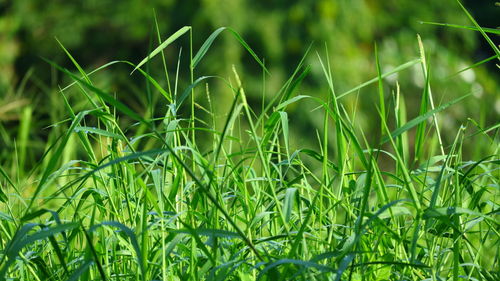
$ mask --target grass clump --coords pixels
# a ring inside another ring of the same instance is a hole
[[[232,77],[195,76],[197,67],[223,28],[214,32],[196,53],[189,44],[189,86],[182,90],[179,85],[181,54],[174,77],[169,72],[163,50],[178,39],[192,35],[191,27],[184,27],[160,44],[138,65],[124,61],[111,62],[94,71],[125,65],[146,80],[147,107],[141,114],[131,108],[131,103],[100,87],[63,46],[64,51],[78,70],[76,74],[48,61],[57,69],[73,79],[73,83],[59,91],[68,115],[57,126],[66,128],[62,134],[51,135],[45,154],[32,170],[18,174],[1,167],[0,215],[0,280],[389,280],[443,280],[448,279],[499,280],[499,166],[498,125],[478,131],[473,120],[465,122],[449,143],[440,135],[439,115],[453,104],[466,100],[468,95],[438,104],[431,90],[431,69],[426,61],[424,45],[420,44],[420,57],[403,64],[395,72],[420,64],[425,81],[418,116],[408,116],[404,96],[398,86],[389,95],[383,84],[388,73],[382,73],[377,54],[377,77],[343,94],[336,94],[328,56],[317,55],[328,90],[326,99],[297,93],[311,69],[303,59],[283,86],[270,100],[263,100],[261,108],[251,106],[245,91],[245,81],[233,66]],[[379,132],[375,137],[367,135],[357,127],[356,110],[346,110],[341,98],[371,84],[378,84],[378,116],[371,117]],[[311,104],[323,115],[322,128],[311,128],[309,138],[317,138],[317,145],[310,147],[300,146],[287,109],[298,104]],[[161,55],[166,75],[160,79],[148,72],[148,65],[155,55]],[[481,158],[464,159],[464,145],[471,140],[481,144]],[[210,83],[222,83],[233,99],[220,101],[210,90]],[[228,29],[262,68],[264,78],[268,73],[266,66],[234,30]]]

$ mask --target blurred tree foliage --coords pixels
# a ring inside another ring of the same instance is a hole
[[[260,57],[264,57],[272,75],[267,77],[268,95],[272,95],[291,73],[311,42],[316,42],[307,62],[312,65],[312,73],[301,90],[305,94],[319,96],[327,93],[315,51],[324,57],[324,43],[327,44],[337,91],[342,92],[376,76],[374,42],[379,46],[379,53],[383,69],[387,70],[419,56],[416,35],[420,34],[424,40],[433,72],[433,88],[440,102],[475,90],[475,98],[466,106],[458,106],[444,122],[450,129],[467,116],[476,117],[483,126],[496,121],[499,113],[490,105],[498,103],[498,72],[482,67],[462,75],[446,78],[474,62],[472,54],[477,54],[480,38],[475,32],[420,24],[419,20],[472,25],[455,1],[414,0],[273,0],[133,0],[127,1],[105,0],[14,0],[0,0],[0,94],[0,107],[13,101],[28,97],[39,106],[38,112],[45,110],[50,116],[60,97],[54,90],[64,80],[39,57],[53,60],[73,70],[74,68],[57,44],[55,37],[73,54],[80,64],[90,70],[112,60],[122,59],[137,62],[145,56],[151,48],[157,45],[153,16],[155,11],[163,39],[184,25],[193,25],[195,51],[199,48],[208,35],[218,27],[229,26],[239,32]],[[261,69],[232,37],[223,34],[197,70],[198,75],[228,75],[232,64],[236,65],[247,82],[250,94],[258,98],[261,92]],[[101,73],[101,82],[115,91],[123,90],[135,94],[138,111],[147,102],[140,97],[144,82],[138,77],[131,79],[125,67]],[[398,79],[408,102],[418,101],[423,84],[419,66],[400,74]],[[368,88],[360,91],[362,110],[358,116],[368,127],[369,118],[364,118],[369,112],[373,113],[376,88]],[[469,1],[469,7],[482,7],[475,15],[479,21],[483,18],[494,24],[494,1]],[[180,44],[168,49],[167,58],[173,71],[175,67]],[[306,112],[296,123],[300,127],[321,120]],[[183,58],[187,57],[189,50],[186,38],[183,42]],[[152,72],[161,75],[160,68],[160,64],[152,64]],[[486,48],[477,60],[494,54]],[[395,88],[395,80],[387,80],[387,90]],[[22,82],[28,72],[30,81],[25,88]],[[347,99],[347,104],[357,101],[354,95]],[[47,119],[47,123],[58,121],[56,117]],[[9,110],[20,113],[21,106]],[[22,86],[22,93],[15,93]],[[185,75],[184,86],[189,77]]]

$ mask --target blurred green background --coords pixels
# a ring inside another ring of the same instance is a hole
[[[306,62],[312,66],[312,72],[298,93],[315,96],[326,96],[327,86],[317,59],[316,51],[324,58],[326,42],[337,93],[344,92],[376,76],[374,44],[378,45],[382,69],[386,71],[418,57],[417,33],[422,36],[431,65],[433,93],[438,104],[471,92],[475,93],[468,101],[448,109],[441,119],[445,139],[450,141],[454,138],[457,128],[470,117],[476,120],[480,126],[486,127],[498,123],[500,111],[499,74],[494,61],[459,75],[452,76],[455,72],[494,54],[478,32],[421,24],[420,21],[428,21],[472,25],[455,0],[404,0],[305,0],[301,1],[279,0],[184,0],[136,0],[126,1],[104,0],[14,0],[0,0],[0,144],[2,156],[11,152],[18,138],[30,139],[29,159],[35,159],[43,150],[49,131],[43,128],[69,117],[57,89],[69,84],[69,79],[52,68],[41,57],[54,61],[70,69],[76,70],[55,40],[56,36],[87,72],[112,60],[126,60],[137,63],[153,48],[158,45],[154,27],[155,12],[163,40],[184,25],[192,25],[195,52],[214,29],[227,25],[239,32],[268,67],[271,75],[266,77],[266,98],[271,97],[290,75],[310,44],[315,42]],[[229,76],[233,63],[237,68],[252,99],[259,106],[262,94],[262,70],[230,34],[222,34],[196,71],[196,76],[209,75]],[[148,101],[144,94],[145,80],[137,75],[129,76],[130,69],[122,65],[100,72],[95,81],[102,87],[114,93],[139,112],[145,111]],[[410,116],[415,116],[424,83],[419,64],[395,77],[386,80],[387,93],[395,89],[395,80],[399,81]],[[377,87],[369,87],[343,100],[348,108],[357,102],[359,107],[357,118],[361,128],[370,130],[376,113],[374,104],[377,100]],[[499,8],[493,0],[472,0],[463,2],[482,26],[496,28],[499,24]],[[291,121],[299,138],[310,138],[310,127],[321,127],[321,114],[300,109],[296,106],[290,108]],[[175,70],[179,49],[183,47],[183,58],[188,58],[189,48],[187,37],[167,49],[167,61],[172,76]],[[225,95],[215,86],[211,92],[216,103],[229,104]],[[190,80],[185,62],[181,68],[180,92]],[[165,86],[160,62],[151,64],[151,71]],[[23,118],[30,118],[30,134],[23,136],[19,133]],[[491,36],[498,44],[498,37]]]

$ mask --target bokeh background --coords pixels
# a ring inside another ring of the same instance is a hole
[[[340,94],[376,76],[374,45],[378,46],[382,69],[386,71],[418,57],[417,33],[423,38],[432,70],[432,89],[438,105],[470,92],[475,94],[465,102],[451,108],[441,115],[445,140],[452,141],[457,128],[471,117],[483,128],[498,123],[500,113],[499,72],[494,61],[457,75],[458,71],[494,54],[478,32],[421,24],[420,21],[428,21],[472,25],[455,0],[383,0],[274,0],[148,0],[117,1],[113,0],[14,0],[0,0],[0,144],[2,157],[12,152],[18,138],[29,138],[28,159],[36,160],[44,150],[49,130],[45,128],[69,117],[58,90],[70,81],[41,58],[49,59],[71,70],[75,68],[59,46],[55,37],[70,51],[87,72],[113,60],[126,60],[136,63],[146,56],[149,50],[157,46],[154,18],[155,13],[161,35],[165,38],[183,26],[192,25],[194,50],[198,49],[211,32],[222,26],[231,27],[241,34],[270,70],[271,75],[266,77],[265,96],[270,99],[292,73],[310,44],[315,42],[305,63],[312,65],[312,71],[300,89],[300,93],[319,97],[327,95],[327,85],[318,62],[317,53],[325,59],[325,44],[328,49],[328,57],[332,67],[335,87]],[[249,97],[258,105],[262,97],[262,70],[231,35],[222,34],[196,70],[196,76],[209,75],[231,76],[231,66],[235,65],[244,81]],[[117,65],[94,76],[99,86],[113,92],[138,112],[144,111],[148,102],[144,94],[145,80],[137,75],[129,76],[130,68]],[[400,83],[410,117],[415,116],[424,83],[419,65],[385,81],[387,93],[394,90],[396,81]],[[376,114],[377,90],[374,85],[344,99],[347,108],[357,103],[357,119],[361,128],[369,132]],[[311,128],[321,127],[321,114],[310,111],[308,107],[290,107],[291,117],[297,142],[311,136]],[[500,25],[500,9],[493,0],[470,0],[463,3],[482,26],[494,28]],[[179,50],[183,49],[182,61],[190,54],[187,36],[167,49],[167,61],[171,74],[175,71]],[[217,104],[230,104],[227,91],[214,84],[211,93]],[[188,85],[189,79],[187,65],[184,61],[181,65],[180,90]],[[151,72],[165,85],[160,62],[150,64]],[[27,135],[19,135],[24,121],[32,128]],[[69,96],[70,101],[78,108],[79,98]],[[498,44],[498,36],[491,35],[493,40]]]

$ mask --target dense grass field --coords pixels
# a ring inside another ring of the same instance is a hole
[[[472,117],[457,120],[462,126],[451,133],[441,129],[441,117],[456,104],[467,104],[473,93],[449,100],[438,99],[432,89],[432,67],[427,61],[426,48],[419,36],[416,57],[385,73],[376,52],[374,58],[378,76],[348,91],[336,92],[327,48],[315,46],[306,52],[280,90],[269,99],[263,91],[260,103],[248,102],[245,79],[233,65],[231,77],[201,76],[195,71],[222,32],[234,38],[261,69],[263,86],[270,73],[261,59],[235,30],[224,28],[216,30],[199,49],[190,45],[179,54],[178,61],[166,61],[164,51],[179,38],[188,38],[192,42],[193,31],[188,25],[166,39],[158,37],[159,44],[140,62],[114,61],[88,72],[61,43],[61,50],[75,66],[70,71],[48,60],[48,64],[74,82],[58,88],[60,106],[66,116],[49,127],[44,153],[38,163],[25,163],[34,107],[24,111],[17,139],[17,149],[0,167],[0,280],[500,280],[500,168],[498,123],[483,129]],[[129,67],[132,76],[148,81],[145,91],[148,107],[138,110],[126,95],[100,87],[99,71],[112,71],[116,67]],[[388,76],[419,66],[424,82],[419,104],[410,104],[398,85],[389,92],[385,86]],[[369,117],[371,129],[366,133],[359,124],[357,106],[344,106],[344,96],[365,99],[361,90],[374,84],[377,88],[378,102],[372,106],[377,113]],[[322,116],[321,127],[311,127],[308,135],[298,135],[287,109],[306,105]],[[301,84],[312,70],[304,58],[312,56],[317,59],[329,92],[322,96],[301,91]],[[222,85],[232,99],[214,99],[212,84]],[[190,86],[180,88],[181,68],[189,69]],[[150,73],[148,65],[153,62],[164,64],[165,73]],[[474,26],[468,28],[482,33],[488,41],[488,34],[499,32]],[[311,147],[301,143],[301,137],[315,144]],[[490,40],[493,49],[498,60],[500,52]],[[417,111],[418,115],[409,115],[409,107]],[[174,64],[178,71],[169,71]]]

